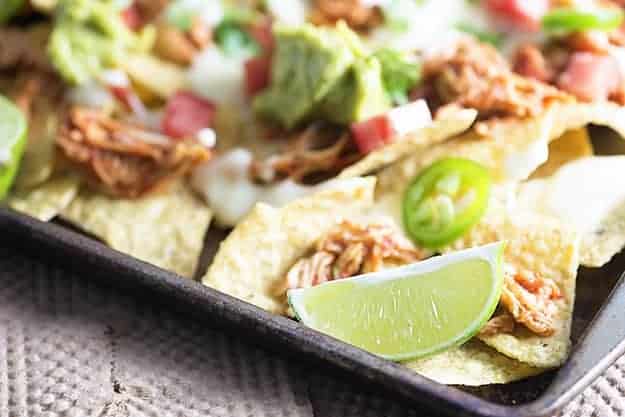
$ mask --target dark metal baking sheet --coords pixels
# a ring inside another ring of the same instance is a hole
[[[562,369],[517,383],[471,389],[451,387],[437,384],[403,367],[316,332],[290,319],[273,315],[249,304],[115,251],[88,237],[57,224],[42,222],[0,207],[0,244],[12,246],[32,256],[42,258],[110,284],[123,287],[155,302],[164,303],[179,311],[192,314],[209,325],[221,328],[275,351],[319,364],[333,365],[340,372],[358,376],[366,384],[384,387],[387,392],[400,395],[411,404],[453,416],[472,416],[537,417],[551,415],[567,403],[625,351],[625,327],[622,313],[625,309],[625,285],[619,285],[619,276],[625,265],[625,255],[619,255],[606,267],[596,270],[581,270],[573,326],[574,354]],[[206,263],[223,233],[211,232],[208,237]],[[605,304],[612,290],[619,291]],[[596,315],[598,322],[590,323]]]

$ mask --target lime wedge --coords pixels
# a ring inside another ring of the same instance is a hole
[[[25,118],[21,111],[8,100],[0,95],[0,200],[2,200],[6,195],[13,182],[25,147],[27,134],[27,126]]]
[[[462,344],[476,334],[492,315],[499,301],[503,280],[503,254],[504,244],[500,242],[432,258],[418,263],[352,278],[335,281],[305,289],[289,290],[288,295],[289,302],[298,318],[306,325],[341,340],[388,359],[398,361],[423,357]]]

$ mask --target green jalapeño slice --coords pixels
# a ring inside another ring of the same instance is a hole
[[[624,17],[623,10],[617,7],[596,7],[592,9],[558,8],[552,10],[542,18],[542,25],[545,30],[549,31],[570,32],[596,30],[610,31],[619,27],[623,21]]]
[[[414,180],[405,193],[402,207],[404,225],[408,233],[414,241],[423,247],[431,249],[438,249],[452,242],[461,236],[482,217],[487,207],[490,191],[491,181],[490,176],[486,168],[471,160],[459,158],[445,158],[439,160],[421,172]]]

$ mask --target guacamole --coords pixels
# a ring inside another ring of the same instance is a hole
[[[373,57],[369,57],[356,60],[347,72],[321,102],[316,116],[335,123],[346,125],[356,121],[359,121],[384,112],[391,106],[382,81],[382,68],[379,61]]]
[[[106,67],[113,66],[128,52],[148,50],[151,46],[154,36],[153,29],[149,27],[138,33],[132,32],[122,21],[119,8],[113,1],[99,0],[59,0],[57,6],[57,16],[48,47],[48,51],[52,62],[61,75],[70,83],[79,84],[95,76]]]
[[[369,55],[355,33],[339,22],[336,28],[320,28],[310,25],[277,28],[274,33],[276,44],[272,63],[271,84],[266,90],[255,98],[254,108],[257,113],[278,122],[288,129],[303,121],[314,118],[321,118],[341,124],[346,124],[366,118],[384,111],[391,106],[384,89],[380,64],[375,57]]]

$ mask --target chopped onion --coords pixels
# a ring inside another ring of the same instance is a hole
[[[103,70],[98,76],[98,78],[102,84],[109,86],[118,87],[130,87],[130,81],[126,73],[120,70]]]
[[[217,141],[217,137],[215,131],[209,128],[202,129],[196,134],[197,138],[201,144],[208,148],[212,148],[216,146]]]
[[[266,7],[271,14],[278,22],[294,26],[306,23],[308,14],[310,9],[310,2],[307,0],[266,0]]]
[[[315,186],[303,186],[289,180],[270,185],[260,185],[253,182],[250,177],[250,167],[254,158],[250,151],[238,148],[231,151],[199,167],[193,174],[191,184],[205,199],[215,214],[217,222],[224,226],[234,226],[252,209],[257,202],[264,202],[273,206],[278,207],[302,196],[318,190],[321,185]]]
[[[414,132],[428,125],[432,122],[432,117],[428,106],[425,100],[419,100],[394,108],[388,112],[388,116],[391,121],[391,124],[397,135],[403,136],[409,133]]]
[[[115,106],[116,100],[107,87],[94,80],[91,80],[87,82],[70,89],[67,95],[69,102],[73,104],[98,109],[109,109]]]
[[[187,75],[190,86],[193,91],[199,95],[216,103],[220,103],[239,104],[244,102],[244,79],[245,75],[244,66],[244,59],[226,56],[219,48],[212,46],[205,49],[204,51],[197,55]]]

